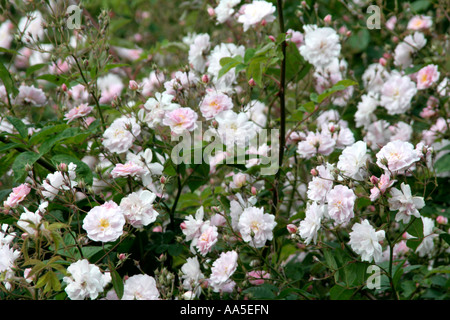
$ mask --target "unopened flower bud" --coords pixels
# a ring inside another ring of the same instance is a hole
[[[166,177],[162,176],[161,175],[160,182],[161,184],[165,184],[167,180]]]
[[[126,255],[124,253],[120,253],[118,256],[118,259],[122,261],[126,259]]]
[[[209,83],[209,78],[207,74],[204,74],[201,79],[202,79],[202,82],[206,84]]]
[[[375,185],[377,184],[379,180],[376,176],[372,175],[370,178],[370,182]]]
[[[215,16],[215,12],[214,8],[213,8],[209,6],[207,9],[207,11],[210,17],[214,17]]]
[[[267,23],[266,19],[263,19],[261,22],[261,26],[265,26]]]
[[[252,77],[248,82],[248,84],[252,87],[256,85],[256,83],[254,79]]]
[[[448,219],[445,217],[441,215],[437,217],[436,220],[438,224],[446,224],[448,223]]]
[[[382,66],[386,66],[387,62],[388,61],[384,58],[380,58],[379,61],[379,62]]]
[[[183,230],[185,230],[187,227],[185,222],[183,222],[180,224],[180,228]]]
[[[296,233],[298,229],[297,226],[296,226],[293,224],[288,224],[287,227],[287,231],[288,229],[289,233],[294,234]]]
[[[317,170],[314,168],[313,169],[312,168],[310,172],[312,176],[317,176],[318,174]]]
[[[256,197],[257,191],[256,187],[252,186],[251,189],[252,196],[253,195],[255,195]]]
[[[135,91],[139,89],[139,87],[138,83],[134,80],[130,80],[129,83],[129,89]]]
[[[68,90],[67,85],[63,83],[61,87],[61,89],[65,92]]]
[[[324,21],[327,25],[328,24],[331,23],[332,19],[332,16],[329,14],[325,16]]]
[[[57,166],[57,170],[63,172],[67,172],[68,170],[67,164],[65,163],[61,163]]]
[[[274,42],[276,41],[275,37],[271,35],[268,36],[271,41]]]

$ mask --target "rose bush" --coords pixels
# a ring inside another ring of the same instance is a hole
[[[314,299],[449,299],[449,271],[450,162],[449,71],[449,10],[444,1],[377,2],[375,7],[368,1],[251,1],[231,0],[209,1],[110,1],[95,2],[19,1],[2,2],[0,33],[0,174],[1,180],[0,299],[125,299]]]

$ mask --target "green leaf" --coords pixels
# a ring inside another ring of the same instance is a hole
[[[37,153],[30,151],[25,151],[27,152],[20,153],[16,158],[13,163],[12,168],[16,182],[20,182],[25,179],[25,176],[27,172],[25,168],[27,164],[32,165],[41,157],[41,155]]]
[[[421,69],[422,69],[424,65],[420,64],[422,65],[418,65],[411,67],[406,68],[404,73],[406,74],[404,75],[409,75],[417,72]]]
[[[253,79],[258,86],[261,87],[262,85],[262,81],[263,65],[262,63],[254,60],[252,60],[252,61],[248,67],[247,70],[247,79],[249,79],[253,78]]]
[[[113,287],[119,299],[122,299],[124,291],[124,284],[122,279],[116,270],[112,270],[111,273]]]
[[[408,239],[406,243],[408,247],[414,251],[415,251],[420,244],[423,240],[424,237],[423,232],[423,223],[422,219],[413,217],[415,220],[413,221],[406,231],[412,236],[416,238]]]
[[[311,96],[311,99],[314,101],[320,103],[327,98],[332,94],[338,91],[340,91],[344,90],[348,87],[353,85],[357,85],[357,83],[356,82],[351,80],[346,79],[340,81],[333,86],[333,87],[326,90],[318,96],[317,101],[313,100]],[[313,94],[310,95],[312,96]]]
[[[330,299],[333,300],[348,300],[352,297],[354,290],[348,289],[344,287],[338,285],[334,285],[330,290]]]
[[[0,52],[3,52],[14,55],[16,54],[20,54],[16,51],[11,49],[7,49],[3,47],[0,47]]]
[[[314,102],[312,101],[310,101],[302,105],[303,109],[307,111],[305,112],[311,113],[315,110],[315,106],[316,107]]]
[[[238,56],[236,57],[234,58],[229,57],[225,57],[220,60],[220,63],[222,66],[221,70],[219,71],[218,78],[219,79],[233,68],[240,64],[242,61],[242,57]],[[241,59],[237,58],[237,57],[241,57],[239,58]]]
[[[11,94],[14,98],[18,93],[18,91],[15,85],[10,73],[3,63],[0,63],[0,78],[2,81],[8,94]]]
[[[350,46],[355,52],[360,52],[365,50],[369,44],[370,40],[370,32],[365,28],[361,28],[358,32],[351,35],[347,42]]]
[[[28,136],[28,130],[26,125],[19,119],[11,116],[7,116],[8,121],[10,122],[23,138],[27,138]]]
[[[338,266],[334,257],[333,253],[329,250],[324,250],[323,254],[327,265],[331,270],[337,270],[338,268]]]
[[[2,152],[18,147],[27,147],[23,144],[19,143],[7,143],[9,144],[2,145],[0,148],[0,152]]]
[[[410,6],[413,12],[421,12],[427,10],[428,8],[431,4],[431,2],[427,0],[420,0],[413,2]]]
[[[43,63],[39,64],[36,64],[31,66],[27,68],[26,73],[26,77],[28,77],[33,73],[47,66],[49,64]]]
[[[68,126],[67,124],[60,124],[58,125],[53,125],[42,128],[40,131],[36,132],[30,137],[29,142],[30,145],[34,145],[46,140],[48,135],[52,135],[56,133],[60,133],[69,127]]]
[[[176,256],[180,255],[183,251],[183,247],[182,245],[177,243],[178,244],[174,244],[168,245],[168,253],[172,256]]]
[[[36,79],[45,80],[58,86],[60,86],[63,84],[64,84],[68,85],[68,81],[69,82],[67,77],[60,74],[58,75],[49,74],[45,74],[37,77]]]
[[[360,286],[365,284],[368,276],[367,270],[369,266],[369,264],[360,262],[354,262],[356,263],[351,263],[346,265],[343,269],[341,274],[345,283],[347,287],[355,287]]]
[[[165,162],[164,166],[163,173],[168,176],[176,176],[177,174],[177,172],[174,164],[170,158],[169,160]]]
[[[298,48],[292,43],[286,47],[286,79],[290,80],[291,79],[297,74],[304,63],[303,59],[300,54]]]
[[[441,173],[445,172],[450,171],[450,153],[447,153],[438,159],[435,163],[434,168],[436,171],[436,173]]]
[[[43,155],[50,151],[57,143],[69,138],[72,138],[78,134],[82,133],[80,129],[71,127],[66,129],[60,133],[47,140],[45,140],[39,148],[39,152]]]
[[[415,218],[415,219],[411,224],[406,231],[412,236],[413,236],[420,239],[424,237],[423,231],[423,227],[424,228],[422,219],[418,218]]]
[[[443,233],[438,236],[450,245],[450,234],[446,233]]]
[[[244,64],[248,64],[249,62],[254,56],[256,52],[256,49],[252,48],[248,48],[250,49],[247,49],[244,55],[244,58],[243,62]]]
[[[275,299],[276,297],[275,293],[272,291],[277,291],[277,289],[274,285],[264,284],[259,286],[251,287],[243,291],[243,293],[250,295],[250,299],[260,300],[269,299]]]

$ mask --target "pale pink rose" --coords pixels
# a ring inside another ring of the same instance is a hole
[[[15,104],[21,105],[24,104],[29,104],[37,107],[41,107],[42,106],[46,103],[47,99],[42,89],[38,88],[36,88],[32,85],[33,86],[27,86],[23,85],[19,87],[19,92],[15,100]]]
[[[257,270],[255,271],[251,271],[247,273],[247,277],[249,280],[250,284],[257,285],[259,285],[264,284],[265,280],[266,279],[270,279],[270,273],[267,272],[263,270]]]
[[[113,101],[115,97],[120,95],[124,87],[122,80],[118,75],[110,73],[105,76],[98,79],[97,82],[98,87],[101,93],[101,96],[99,100],[99,104],[107,104]]]
[[[83,220],[83,227],[87,232],[88,238],[94,241],[108,242],[117,240],[123,233],[123,228],[126,222],[125,218],[122,211],[118,205],[112,201],[109,201],[104,204],[91,209]]]
[[[377,161],[378,166],[386,171],[389,171],[393,173],[402,173],[416,162],[420,160],[420,158],[415,151],[414,147],[411,143],[404,141],[398,140],[394,140],[385,145],[376,155]]]
[[[163,73],[158,71],[152,71],[147,78],[142,79],[141,84],[142,89],[142,93],[145,97],[149,97],[152,95],[156,88],[157,88],[163,84],[165,80],[165,77]]]
[[[225,226],[226,224],[226,220],[222,214],[214,214],[210,219],[210,221],[211,225],[219,227],[220,226]]]
[[[173,76],[171,80],[164,83],[165,93],[175,96],[184,89],[187,89],[194,86],[199,80],[197,76],[192,72],[186,72],[178,71],[173,74]]]
[[[197,126],[196,122],[198,118],[198,116],[196,112],[190,108],[179,108],[165,114],[165,118],[163,120],[164,125],[170,126],[171,130],[173,134],[181,134],[185,131],[193,131]]]
[[[31,190],[30,186],[28,184],[24,183],[12,189],[12,192],[4,203],[5,208],[13,208],[17,207],[20,202],[22,202],[29,193]]]
[[[218,227],[209,225],[209,223],[205,223],[202,227],[202,232],[200,236],[197,240],[196,242],[196,246],[199,252],[204,256],[208,253],[209,253],[212,247],[218,240],[218,235],[217,228]]]
[[[424,130],[422,133],[422,139],[424,140],[425,144],[429,145],[433,144],[437,137],[439,136],[438,133],[442,133],[446,132],[447,129],[450,124],[450,119],[445,120],[445,119],[441,117],[437,119],[435,124],[431,126],[429,130]]]
[[[336,143],[329,133],[323,132],[319,133],[319,132],[314,133],[309,131],[304,141],[299,142],[297,146],[297,153],[303,158],[309,159],[316,155],[317,153],[325,155],[329,155],[333,152]]]
[[[352,189],[350,189],[346,186],[341,185],[337,185],[327,194],[328,210],[328,215],[338,224],[344,224],[349,223],[350,219],[354,217],[354,210],[353,210],[356,199],[356,196]]]
[[[407,29],[414,30],[416,30],[429,29],[432,25],[433,24],[432,19],[430,16],[418,15],[416,16],[415,16],[408,22]]]
[[[200,110],[205,119],[209,120],[213,118],[222,111],[229,110],[233,108],[233,104],[232,99],[228,96],[222,93],[216,92],[209,92],[202,101],[200,105]]]
[[[144,173],[145,170],[140,166],[131,161],[129,161],[125,164],[116,164],[115,168],[112,170],[111,174],[113,178],[130,176],[134,177],[139,176]]]
[[[431,106],[427,106],[420,112],[420,116],[423,118],[427,119],[432,117],[437,114],[436,113],[436,112]]]
[[[18,68],[20,69],[24,69],[28,67],[29,67],[29,60],[34,51],[31,49],[27,47],[24,47],[19,50],[18,51],[19,54],[15,55],[14,65]]]
[[[260,24],[264,25],[270,22],[272,22],[276,19],[274,14],[277,8],[271,3],[266,1],[260,1],[256,0],[249,4],[243,5],[241,8],[242,14],[238,18],[238,22],[243,24],[243,28],[245,33],[250,27],[254,27]]]
[[[233,283],[230,278],[236,270],[238,265],[238,252],[234,251],[222,252],[219,258],[213,262],[211,270],[211,275],[208,280],[208,284],[210,285],[214,292],[218,292],[224,289],[228,285]]]
[[[93,108],[94,107],[89,107],[87,103],[83,103],[85,104],[80,104],[78,107],[72,108],[69,112],[64,115],[64,120],[68,120],[67,123],[69,123],[78,118],[81,118],[86,116],[92,112]]]
[[[79,84],[72,87],[71,88],[68,92],[69,97],[76,101],[87,101],[89,96],[89,94],[84,85],[80,84]]]
[[[426,89],[430,87],[436,82],[440,79],[439,78],[440,74],[438,70],[438,66],[431,64],[426,66],[420,70],[419,71],[417,75],[417,89],[420,90]]]
[[[233,175],[233,182],[229,184],[232,189],[239,189],[243,187],[246,184],[249,177],[247,174],[240,173],[236,173],[238,174]]]

